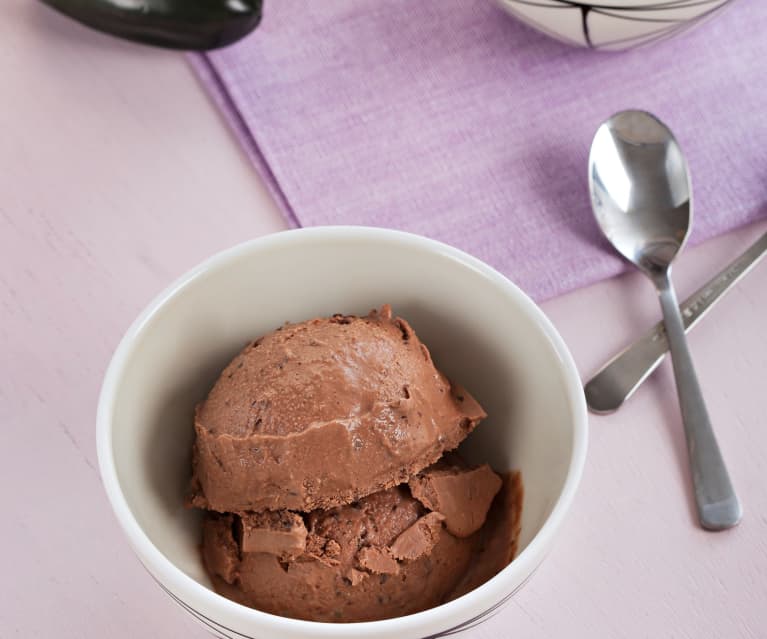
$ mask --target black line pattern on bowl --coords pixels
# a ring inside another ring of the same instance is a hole
[[[175,602],[204,625],[222,635],[226,635],[231,639],[256,639],[255,637],[241,633],[233,629],[224,626],[204,615],[183,601],[156,579],[155,580],[165,593],[169,595]]]
[[[537,566],[517,587],[492,606],[478,615],[460,624],[442,632],[422,638],[423,639],[438,639],[454,635],[477,626],[491,616],[495,614],[525,585],[526,585],[532,576],[537,570]]]
[[[139,562],[149,575],[161,589],[181,607],[193,616],[204,625],[220,634],[224,635],[230,632],[229,639],[258,639],[222,625],[199,612],[178,597],[161,583],[149,569],[141,561]]]
[[[161,582],[154,575],[140,559],[140,564],[158,586],[179,606],[194,617],[202,624],[219,635],[224,635],[231,639],[260,639],[251,635],[245,634],[223,625],[201,613],[178,597]],[[498,612],[521,588],[525,586],[538,569],[537,565],[526,578],[515,588],[492,606],[478,615],[449,629],[436,634],[425,636],[421,639],[437,639],[450,636],[475,627]]]
[[[221,635],[225,635],[232,639],[257,639],[256,637],[242,633],[219,623],[203,614],[182,600],[166,587],[150,573],[149,574],[162,590],[178,605],[205,626]],[[502,607],[526,584],[535,571],[532,572],[519,586],[492,606],[478,615],[456,626],[437,634],[425,636],[421,639],[437,639],[454,635],[477,626],[491,616],[499,612]]]
[[[523,5],[555,10],[560,9],[576,9],[580,11],[584,42],[578,42],[565,38],[570,44],[585,45],[590,48],[599,49],[631,42],[632,46],[626,48],[635,48],[678,33],[691,27],[730,4],[733,0],[667,0],[634,7],[608,3],[583,2],[576,0],[503,0],[512,12],[516,14],[512,5]],[[649,22],[663,24],[662,28],[637,36],[616,39],[594,44],[588,17],[593,14],[603,15],[613,19],[634,22]],[[655,17],[641,16],[644,11],[669,11],[696,6],[709,6],[706,10],[692,18]],[[552,31],[526,15],[519,14],[520,18],[550,36],[563,39],[561,35],[552,33]]]

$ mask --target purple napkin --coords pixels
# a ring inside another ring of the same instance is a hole
[[[281,0],[266,3],[263,23],[250,37],[226,49],[193,58],[194,66],[228,118],[292,225],[357,224],[399,228],[436,238],[463,249],[492,264],[539,301],[614,274],[626,268],[601,237],[591,215],[586,180],[587,150],[597,125],[616,110],[639,107],[656,113],[677,134],[691,166],[695,205],[694,243],[766,215],[767,129],[767,8],[762,0],[740,0],[707,23],[678,38],[625,53],[597,53],[564,46],[514,21],[489,0],[324,0],[320,2]]]

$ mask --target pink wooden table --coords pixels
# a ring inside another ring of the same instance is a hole
[[[180,54],[127,44],[90,32],[26,0],[2,0],[0,10],[0,492],[4,513],[0,535],[0,638],[203,637],[208,635],[155,586],[134,558],[113,517],[99,481],[95,449],[95,407],[102,374],[119,337],[146,302],[174,278],[218,249],[284,227],[275,207]],[[765,411],[767,368],[767,267],[765,263],[743,281],[691,335],[690,341],[715,428],[745,508],[743,524],[728,533],[709,534],[695,527],[679,416],[668,363],[617,415],[592,418],[589,458],[580,491],[557,546],[529,584],[497,616],[473,632],[476,639],[566,637],[767,637],[767,430]],[[653,291],[641,277],[632,274],[566,295],[542,305],[569,345],[584,376],[659,316]],[[680,296],[688,294],[767,229],[765,221],[685,252],[675,270]]]

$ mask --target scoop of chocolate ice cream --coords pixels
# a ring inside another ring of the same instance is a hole
[[[300,556],[289,559],[267,552],[245,552],[238,537],[237,515],[209,515],[204,527],[203,556],[218,591],[234,600],[267,612],[303,619],[347,622],[380,619],[412,613],[443,603],[465,576],[480,537],[457,538],[443,528],[441,514],[427,511],[403,486],[368,495],[353,504],[306,514],[306,549]]]
[[[222,373],[206,400],[197,407],[195,423],[196,436],[191,504],[221,512],[233,512],[288,509],[304,511],[341,505],[401,483],[438,459],[444,452],[455,448],[486,415],[479,404],[464,390],[452,384],[435,367],[427,350],[404,319],[393,317],[389,306],[363,317],[335,316],[285,326],[249,344]]]
[[[470,467],[453,451],[486,414],[467,392],[449,382],[433,365],[429,352],[406,323],[385,306],[365,317],[335,316],[285,326],[249,344],[223,372],[208,396],[196,409],[192,488],[188,504],[207,509],[203,526],[203,561],[217,591],[233,600],[267,612],[300,619],[349,622],[383,619],[421,611],[459,596],[495,575],[511,560],[518,531],[522,492],[519,475],[508,475],[503,481],[488,465]]]

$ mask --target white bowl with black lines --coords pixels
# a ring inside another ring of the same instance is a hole
[[[644,46],[675,35],[696,25],[715,14],[733,1],[731,0],[605,0],[601,2],[581,2],[573,0],[496,0],[505,10],[522,21],[544,33],[568,44],[602,50],[621,50]]]
[[[578,374],[565,344],[541,310],[511,282],[481,261],[439,242],[397,231],[358,227],[314,227],[270,235],[227,249],[198,266],[157,297],[130,327],[114,354],[103,383],[97,417],[98,454],[102,480],[118,521],[143,565],[166,594],[213,634],[230,639],[358,639],[414,639],[460,635],[499,610],[528,579],[550,549],[572,501],[584,465],[587,440],[586,406]],[[330,624],[289,619],[242,606],[215,593],[200,559],[200,513],[182,507],[190,476],[193,411],[226,363],[250,340],[284,323],[337,313],[363,314],[386,303],[410,322],[429,349],[438,367],[470,390],[490,415],[461,446],[462,453],[473,462],[486,461],[499,470],[521,469],[525,490],[519,551],[513,562],[487,583],[453,601],[416,614],[375,622]]]

